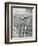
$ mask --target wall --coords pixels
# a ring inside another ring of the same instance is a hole
[[[36,43],[37,42],[33,43],[26,43],[16,44],[12,44],[8,45],[4,44],[4,35],[5,37],[4,33],[5,31],[4,30],[5,24],[4,19],[5,21],[4,17],[5,18],[4,16],[5,12],[4,3],[5,1],[9,1],[20,2],[31,3],[37,3],[38,5],[38,0],[0,0],[0,46],[38,46],[38,42]],[[38,16],[37,15],[37,17],[38,17]]]

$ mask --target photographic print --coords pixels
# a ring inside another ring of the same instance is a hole
[[[12,31],[11,29],[12,33],[11,37],[12,35],[12,39],[14,37],[32,37],[32,9],[30,8],[12,8]]]
[[[6,17],[6,29],[7,29],[5,33],[5,39],[6,37],[5,42],[8,43],[18,43],[31,42],[36,42],[37,40],[37,33],[36,35],[37,31],[37,24],[36,26],[37,22],[37,18],[36,20],[37,14],[37,4],[30,4],[26,3],[28,4],[24,3],[16,3],[12,2],[8,2],[5,4],[6,10],[5,8],[6,12],[6,15],[5,13]]]

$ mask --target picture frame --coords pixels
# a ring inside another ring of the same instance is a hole
[[[37,4],[24,3],[16,2],[5,2],[5,44],[11,44],[16,43],[14,44],[19,43],[26,43],[33,42],[37,42]]]

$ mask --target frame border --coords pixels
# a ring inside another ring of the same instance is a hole
[[[16,2],[5,2],[5,44],[11,44],[22,43],[26,43],[37,42],[37,4],[28,3],[24,3]],[[36,6],[36,21],[35,19],[36,23],[36,40],[32,41],[23,41],[13,42],[9,42],[9,4],[16,4],[27,5],[31,5]],[[6,24],[7,21],[7,26]],[[7,12],[7,16],[6,14]],[[6,30],[6,28],[7,28],[7,29]],[[7,31],[7,32],[6,33],[6,31]]]

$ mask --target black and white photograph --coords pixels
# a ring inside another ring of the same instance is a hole
[[[5,13],[6,17],[6,30],[5,34],[6,32],[5,36],[6,34],[5,39],[6,37],[6,42],[11,43],[22,43],[26,42],[24,43],[29,42],[36,42],[37,40],[37,24],[36,26],[37,22],[37,4],[33,4],[25,3],[20,3],[8,2],[10,3],[6,3],[5,8],[6,6],[6,15]]]
[[[12,15],[13,15],[12,18],[12,22],[11,20],[12,24],[12,31],[11,29],[12,33],[11,31],[12,35],[11,34],[12,38],[15,37],[15,38],[18,37],[32,37],[32,8],[12,8],[12,12],[13,10]]]

